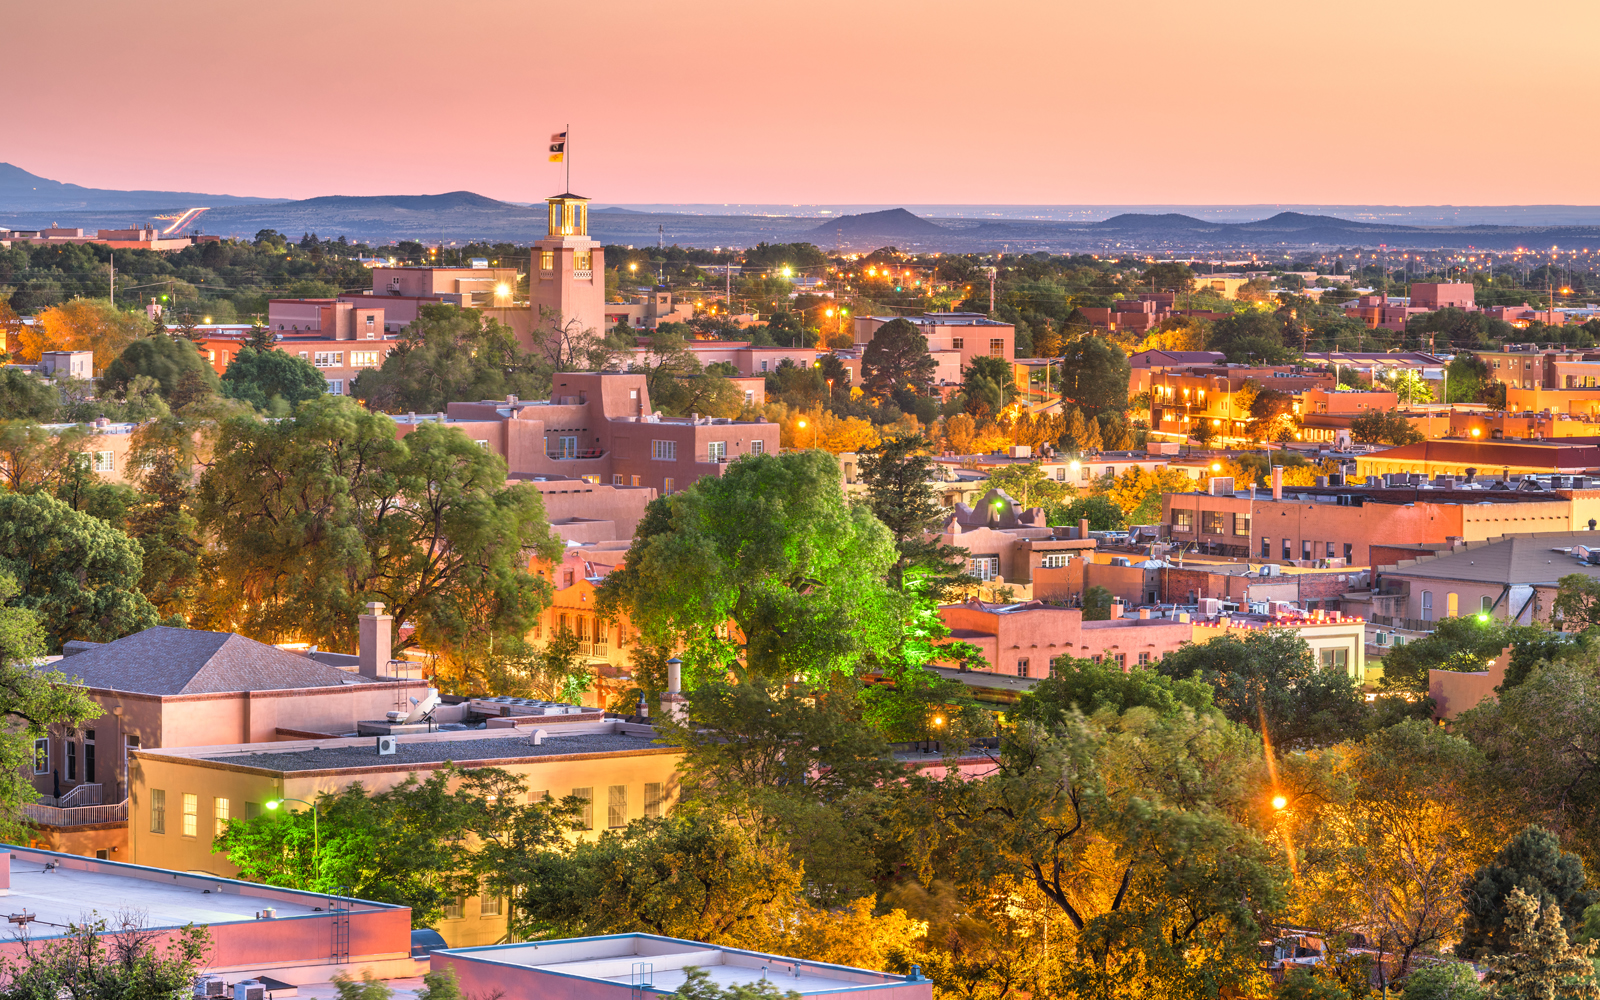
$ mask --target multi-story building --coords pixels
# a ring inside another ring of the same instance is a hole
[[[1378,451],[1356,457],[1357,475],[1370,477],[1388,474],[1409,474],[1424,477],[1481,475],[1487,480],[1517,474],[1576,474],[1600,468],[1600,444],[1585,438],[1567,438],[1555,441],[1469,440],[1435,440]]]
[[[1010,362],[1015,360],[1015,327],[978,313],[930,313],[919,316],[858,316],[853,319],[854,342],[858,349],[864,349],[882,326],[897,319],[910,321],[926,339],[929,351],[937,363],[935,383],[957,384],[962,380],[961,371],[970,365],[972,358],[979,356],[1001,357]]]
[[[694,316],[694,306],[684,302],[675,302],[672,291],[657,287],[654,291],[635,294],[630,302],[608,302],[605,306],[605,319],[607,330],[621,324],[639,330],[655,330],[663,323],[675,322],[688,323]]]
[[[1184,371],[1199,367],[1213,367],[1224,364],[1226,360],[1224,353],[1212,351],[1178,351],[1146,350],[1132,354],[1128,357],[1131,372],[1129,389],[1130,395],[1137,395],[1149,390],[1154,376],[1176,371]]]
[[[451,768],[499,767],[524,781],[529,802],[577,796],[588,803],[574,836],[591,839],[608,830],[620,830],[636,819],[666,816],[677,796],[676,767],[682,750],[655,744],[656,731],[648,726],[609,721],[560,721],[563,716],[548,716],[533,725],[396,735],[392,753],[383,753],[373,737],[269,742],[161,749],[140,748],[129,751],[130,787],[127,862],[230,877],[237,871],[224,854],[212,853],[212,841],[230,818],[253,818],[268,802],[314,801],[319,794],[337,792],[358,783],[371,792],[387,790],[415,775],[422,780]],[[481,892],[455,899],[436,928],[452,947],[491,944],[504,938],[507,930],[507,901]]]
[[[1215,435],[1224,438],[1247,437],[1251,416],[1248,406],[1240,406],[1235,397],[1248,383],[1253,389],[1272,389],[1294,396],[1315,388],[1331,390],[1335,385],[1333,372],[1292,367],[1248,367],[1239,364],[1165,372],[1151,375],[1151,430],[1162,434],[1188,436],[1202,421],[1210,424]]]
[[[338,395],[350,395],[352,384],[363,370],[381,367],[389,354],[401,343],[395,335],[378,334],[377,339],[330,338],[319,332],[307,333],[291,332],[277,335],[276,348],[299,357],[316,367],[327,382],[327,392]],[[209,336],[197,346],[220,376],[246,344],[246,333]]]
[[[1101,621],[1083,621],[1083,610],[1032,601],[997,605],[973,600],[962,604],[941,606],[939,615],[955,639],[977,646],[989,664],[988,672],[1027,678],[1049,677],[1053,659],[1064,656],[1112,662],[1125,669],[1154,663],[1195,637],[1187,614],[1160,618],[1143,609],[1133,617],[1123,617],[1121,604],[1112,604],[1112,617]],[[968,663],[968,669],[983,669]]]
[[[496,400],[450,403],[445,414],[406,414],[395,417],[402,438],[425,422],[442,422],[460,429],[481,446],[505,458],[512,475],[552,475],[617,486],[650,487],[663,496],[684,488],[703,475],[720,475],[728,462],[748,454],[775,454],[779,449],[779,426],[762,420],[748,421],[693,416],[681,418],[663,417],[651,410],[645,376],[627,373],[557,373],[549,401]]]
[[[1451,481],[1425,482],[1401,484],[1398,479],[1375,486],[1330,485],[1286,488],[1261,494],[1223,489],[1221,481],[1213,481],[1220,493],[1176,493],[1163,496],[1163,521],[1166,538],[1206,552],[1245,559],[1315,566],[1325,560],[1342,560],[1344,567],[1371,566],[1371,548],[1401,538],[1425,543],[1483,539],[1513,533],[1576,529],[1600,512],[1600,489],[1542,486],[1538,489],[1472,488]]]

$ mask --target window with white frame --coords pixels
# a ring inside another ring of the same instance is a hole
[[[655,460],[676,461],[676,441],[668,440],[651,440],[651,458]]]
[[[1043,556],[1042,563],[1042,568],[1064,568],[1070,563],[1070,553],[1047,553]]]
[[[993,579],[999,575],[1000,563],[998,554],[986,554],[971,557],[968,561],[968,571],[970,575],[985,581]]]
[[[343,367],[344,351],[314,352],[313,362],[314,366],[319,368],[334,367]]]
[[[752,441],[750,445],[750,454],[764,454],[764,441],[758,439]]]
[[[340,395],[344,395],[344,380],[340,379],[330,379],[326,381],[326,392],[330,394]]]
[[[220,836],[225,833],[230,817],[230,799],[221,797],[214,797],[214,836]]]
[[[109,472],[114,471],[115,465],[115,456],[113,451],[95,451],[93,457],[93,470],[97,472]]]
[[[675,479],[668,477],[663,480],[663,493],[666,495],[671,495],[675,490]]]
[[[34,740],[33,766],[35,774],[44,774],[49,772],[49,740],[44,738]]]
[[[182,793],[182,835],[186,837],[196,837],[198,832],[198,795],[194,793]]]
[[[708,442],[708,462],[715,463],[725,462],[727,458],[727,444],[724,440],[723,442]]]
[[[378,351],[353,351],[350,355],[350,367],[367,368],[378,367],[380,363]]]

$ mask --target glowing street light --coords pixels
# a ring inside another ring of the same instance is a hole
[[[1272,806],[1275,811],[1283,811],[1287,806],[1288,802],[1285,796],[1279,795],[1272,798]]]

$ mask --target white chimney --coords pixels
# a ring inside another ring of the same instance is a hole
[[[667,660],[667,690],[663,695],[661,701],[662,716],[681,719],[684,713],[684,704],[686,700],[681,692],[681,674],[682,662],[675,656]]]
[[[1283,494],[1283,466],[1272,466],[1271,485],[1272,483],[1272,496],[1275,501],[1281,501]]]
[[[372,602],[367,605],[369,613],[359,616],[359,641],[358,650],[359,672],[362,677],[375,678],[379,676],[380,666],[385,670],[392,655],[392,635],[393,617],[384,613],[385,605],[381,602]]]

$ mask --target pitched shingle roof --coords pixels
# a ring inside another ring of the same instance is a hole
[[[1572,574],[1600,577],[1600,568],[1579,562],[1563,551],[1579,545],[1597,545],[1596,532],[1547,532],[1507,536],[1485,541],[1468,542],[1412,560],[1402,560],[1395,566],[1382,568],[1383,575],[1410,578],[1422,578],[1508,585],[1555,585],[1561,577]]]
[[[236,634],[157,626],[68,657],[55,664],[55,668],[88,687],[157,695],[171,695],[323,687],[364,682],[362,677]]]

